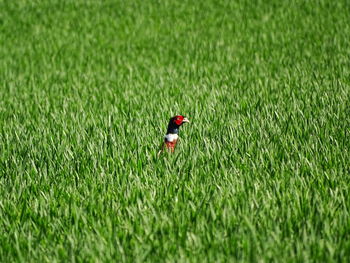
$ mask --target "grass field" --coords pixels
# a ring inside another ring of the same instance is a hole
[[[282,1],[219,1],[213,0],[151,1],[46,0],[40,1],[0,0],[0,262],[324,262],[350,262],[350,138],[350,4],[348,0]],[[156,157],[170,117],[176,114],[186,115],[192,122],[181,129],[181,141],[175,154]]]

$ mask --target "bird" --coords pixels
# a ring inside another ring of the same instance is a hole
[[[179,115],[173,116],[175,117],[170,118],[166,134],[164,137],[164,141],[162,143],[160,151],[158,153],[158,157],[165,150],[172,153],[176,150],[175,149],[176,145],[179,138],[179,129],[184,123],[188,123],[190,122],[185,116]]]

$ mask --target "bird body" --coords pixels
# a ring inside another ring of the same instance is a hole
[[[177,115],[177,116],[172,117],[169,122],[166,135],[165,134],[164,140],[162,144],[161,149],[158,153],[158,157],[164,150],[166,150],[173,153],[175,150],[179,137],[179,129],[181,125],[185,123],[189,123],[189,120],[185,117],[181,115]]]
[[[174,152],[177,142],[178,138],[178,134],[174,134],[171,133],[167,134],[166,134],[164,138],[164,143],[167,149],[168,149],[172,152]]]

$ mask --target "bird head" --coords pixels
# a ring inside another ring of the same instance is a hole
[[[178,134],[179,130],[179,127],[185,123],[189,123],[189,120],[185,117],[181,115],[177,115],[177,116],[172,117],[169,122],[168,127],[167,133],[169,133]]]

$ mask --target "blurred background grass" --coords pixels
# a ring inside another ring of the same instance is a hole
[[[153,261],[246,261],[307,262],[348,261],[350,248],[349,193],[349,60],[350,6],[347,1],[210,1],[8,1],[0,0],[0,7],[0,238],[0,259],[5,262],[20,261],[79,261],[104,262],[113,260],[134,262]],[[181,142],[175,155],[157,159],[156,155],[169,118],[175,114],[185,114],[193,122],[181,130]]]

